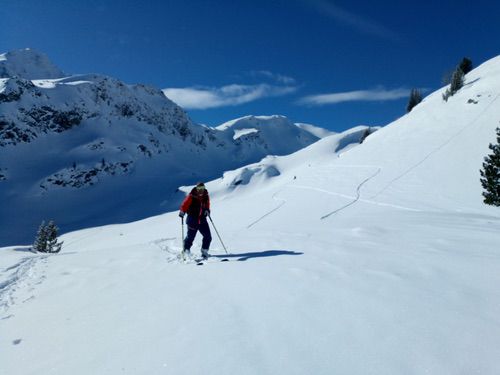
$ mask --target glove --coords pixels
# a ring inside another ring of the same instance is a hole
[[[204,211],[204,215],[205,217],[210,216],[210,211],[211,210],[207,209]]]
[[[185,212],[181,211],[180,210],[178,216],[182,218],[184,218],[185,214]]]

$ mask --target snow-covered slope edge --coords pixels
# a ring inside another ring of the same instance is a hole
[[[345,145],[354,144],[362,127],[352,129],[339,135],[329,136],[314,144],[289,156],[267,159],[263,162],[230,172],[226,172],[223,179],[212,182],[212,190],[228,192],[234,190],[235,181],[247,186],[247,190],[259,190],[259,185],[251,186],[248,169],[266,171],[270,175],[287,174],[288,179],[292,174],[298,185],[303,177],[313,181],[316,188],[323,191],[334,191],[340,195],[351,196],[359,194],[359,201],[379,205],[390,204],[414,210],[446,211],[495,214],[498,210],[484,204],[479,171],[485,156],[489,153],[488,145],[495,141],[495,129],[500,123],[500,57],[496,57],[481,65],[466,76],[465,86],[446,102],[441,98],[445,88],[432,93],[408,114],[372,134],[358,147],[344,149]],[[306,163],[309,167],[316,164],[317,168],[301,168]],[[270,173],[263,165],[272,166]],[[323,173],[319,173],[320,165],[324,165]],[[329,152],[325,151],[324,145],[328,145]],[[353,179],[354,174],[359,174],[359,178]],[[300,170],[302,174],[295,173],[295,169]],[[341,150],[339,154],[332,153]]]
[[[367,139],[362,148],[352,150],[349,155],[339,161],[338,166],[369,164],[373,171],[379,170],[378,176],[363,185],[363,196],[380,202],[389,201],[424,209],[463,211],[496,211],[483,204],[479,171],[485,156],[489,153],[488,145],[495,141],[495,129],[500,123],[500,55],[486,62],[466,75],[464,87],[446,102],[441,98],[445,88],[432,93],[408,114],[378,131]]]

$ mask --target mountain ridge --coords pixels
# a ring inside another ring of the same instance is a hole
[[[177,186],[218,177],[225,171],[255,162],[270,154],[283,155],[293,152],[318,140],[317,136],[297,126],[283,116],[260,116],[249,117],[259,121],[258,131],[240,132],[236,138],[233,129],[217,129],[194,123],[183,109],[166,97],[160,89],[139,84],[128,85],[115,78],[94,74],[65,75],[42,54],[30,49],[1,54],[0,69],[3,75],[0,79],[0,196],[9,200],[8,206],[0,209],[0,220],[10,221],[16,230],[0,229],[0,243],[28,240],[41,220],[51,218],[57,221],[63,231],[102,224],[135,220],[162,212],[177,205]],[[112,211],[110,218],[103,215]]]

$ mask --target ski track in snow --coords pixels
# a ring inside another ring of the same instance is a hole
[[[333,195],[348,199],[353,199],[353,202],[351,202],[347,205],[340,209],[335,210],[338,211],[342,209],[346,208],[356,202],[360,202],[374,205],[379,206],[390,207],[402,210],[416,212],[421,212],[421,210],[414,208],[388,203],[383,202],[379,202],[368,199],[362,199],[358,196],[350,195],[345,194],[305,185],[295,185],[289,187],[300,189],[316,191],[324,194]],[[366,183],[367,181],[376,176],[373,176],[363,182]],[[361,189],[361,185],[357,187]]]
[[[356,189],[356,196],[353,201],[321,217],[320,219],[323,220],[334,214],[335,214],[344,210],[351,206],[360,200],[361,193],[361,189],[363,185],[372,179],[376,176],[381,172],[381,168],[379,167],[378,167],[376,172],[367,178],[358,185]]]
[[[170,244],[174,241],[179,241],[179,239],[175,237],[170,238],[163,238],[152,241],[149,243],[156,245],[160,250],[165,252],[168,254],[166,259],[168,263],[191,264],[196,264],[196,255],[192,254],[184,259],[182,257],[181,251],[181,247]]]
[[[177,262],[181,260],[180,248],[176,250],[173,246],[169,245],[170,242],[178,240],[175,236],[171,238],[161,238],[150,242],[150,244],[156,245],[160,250],[165,252],[168,254],[167,259],[167,263],[172,263]]]
[[[160,245],[165,242],[173,240],[177,240],[177,238],[169,239],[163,239],[152,241],[152,243],[156,244],[160,249],[168,254],[166,259],[168,263],[189,264],[196,264],[196,258],[194,254],[189,255],[185,255],[185,258],[183,258],[181,252],[181,248],[173,246],[165,245]]]
[[[358,202],[360,202],[382,206],[390,207],[408,211],[420,212],[420,210],[408,207],[386,203],[373,201],[365,199],[361,199],[361,190],[364,185],[378,175],[383,170],[379,167],[369,166],[372,167],[377,168],[376,172],[371,175],[361,182],[356,188],[356,195],[354,196],[330,191],[309,186],[299,185],[289,185],[284,188],[289,188],[289,187],[301,189],[317,191],[322,193],[339,196],[348,199],[352,199],[352,201],[341,207],[320,217],[321,221],[334,214],[344,210]],[[285,199],[280,199],[281,201],[278,206],[269,211],[247,226],[247,230],[281,208],[283,205],[287,203]],[[276,196],[285,189],[281,189],[273,195],[273,199],[277,200]],[[368,166],[342,166],[340,167],[357,167],[364,168]]]
[[[251,227],[259,222],[279,209],[285,204],[286,204],[286,200],[282,199],[280,199],[281,201],[278,206],[273,209],[265,214],[247,226],[247,229],[251,228]],[[273,194],[272,198],[275,200],[277,200],[276,195],[282,191],[284,189],[282,189]]]
[[[478,121],[481,116],[487,112],[487,111],[500,96],[498,93],[493,100],[471,121],[464,126],[456,133],[450,137],[450,138],[435,149],[428,153],[425,157],[415,164],[413,165],[397,177],[392,180],[378,192],[369,199],[375,198],[381,194],[385,191],[395,182],[399,180],[404,177],[424,163],[425,161],[448,145],[462,133]]]
[[[197,256],[193,253],[190,255],[186,255],[185,259],[182,258],[181,250],[182,250],[181,246],[176,246],[174,241],[183,241],[176,237],[171,237],[169,238],[162,238],[151,241],[150,244],[158,247],[162,251],[167,253],[167,263],[190,264],[196,264],[199,262],[195,261],[201,257]],[[215,263],[221,260],[212,260],[207,263]],[[206,260],[203,262],[207,262]]]
[[[41,284],[46,277],[39,271],[40,264],[46,264],[48,255],[44,256],[40,256],[24,257],[17,263],[3,270],[2,273],[7,273],[12,271],[5,281],[0,282],[0,311],[7,312],[9,308],[16,304],[19,299],[23,298],[21,302],[28,302],[36,297],[31,292],[35,289],[35,285]],[[24,291],[28,291],[29,296],[20,296]],[[1,320],[11,317],[12,315],[1,318]]]

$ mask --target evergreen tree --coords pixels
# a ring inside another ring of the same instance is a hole
[[[464,84],[464,73],[460,67],[457,67],[452,76],[451,82],[450,85],[450,89],[452,93],[452,95],[462,88]]]
[[[33,249],[34,251],[39,252],[47,252],[47,239],[46,226],[45,221],[42,221],[41,225],[40,225],[34,242]]]
[[[443,95],[443,98],[446,102],[450,96],[452,96],[459,90],[463,87],[464,83],[464,74],[460,67],[457,67],[455,71],[453,73],[451,79],[450,86],[445,92]]]
[[[63,243],[62,242],[58,243],[57,241],[58,229],[54,222],[50,221],[47,226],[47,247],[48,251],[46,252],[54,253],[58,253],[61,249]]]
[[[417,105],[422,101],[422,96],[419,90],[417,89],[412,89],[410,93],[409,102],[408,100],[407,108],[407,112],[409,112]]]
[[[42,221],[37,233],[33,247],[34,250],[38,252],[51,253],[58,253],[61,249],[63,242],[57,243],[57,235],[58,229],[54,222],[52,221],[45,225],[45,221]]]
[[[497,144],[489,144],[489,149],[493,151],[493,153],[484,158],[483,168],[480,172],[481,176],[481,184],[485,191],[482,193],[484,203],[489,205],[500,206],[500,128],[496,128],[497,140]]]
[[[469,58],[465,57],[464,57],[461,62],[460,61],[459,67],[462,71],[464,75],[468,73],[473,69],[473,65],[471,60]]]

